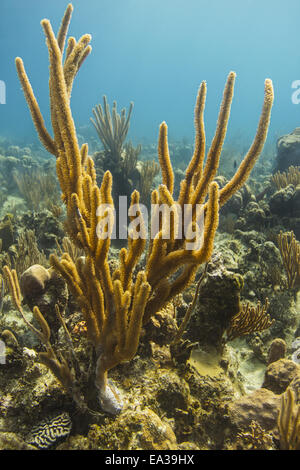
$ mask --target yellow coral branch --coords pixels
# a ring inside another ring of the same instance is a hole
[[[161,168],[163,184],[165,185],[171,194],[173,194],[174,184],[174,176],[170,158],[168,146],[168,139],[167,134],[168,130],[166,122],[162,122],[159,129],[158,148],[158,157]]]
[[[220,206],[223,206],[230,197],[244,184],[248,177],[263,148],[266,139],[269,126],[271,112],[274,96],[272,82],[270,79],[265,79],[265,85],[264,100],[261,114],[256,134],[253,142],[250,148],[233,177],[220,191]]]
[[[206,95],[207,90],[205,81],[203,81],[200,86],[198,92],[194,114],[195,132],[196,130],[194,150],[193,156],[187,168],[184,180],[182,181],[178,201],[181,206],[188,203],[189,199],[189,195],[192,189],[191,184],[193,182],[195,187],[196,182],[201,179],[202,169],[205,156],[205,137],[204,114]]]
[[[20,82],[22,86],[25,97],[31,113],[32,119],[41,141],[45,147],[51,154],[56,155],[56,147],[55,143],[45,127],[45,123],[38,104],[35,97],[29,80],[25,70],[23,62],[21,58],[17,57],[15,60],[17,70]]]
[[[228,76],[224,91],[218,118],[216,131],[208,153],[203,173],[190,198],[190,204],[203,204],[209,185],[215,176],[219,165],[219,161],[223,145],[225,139],[233,95],[235,79],[236,74],[233,71]]]

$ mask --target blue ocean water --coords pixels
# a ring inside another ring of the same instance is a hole
[[[208,138],[213,135],[220,101],[227,74],[233,69],[237,74],[234,102],[232,108],[228,136],[242,135],[246,145],[255,133],[263,98],[264,78],[272,78],[276,95],[268,139],[291,131],[300,124],[300,104],[292,104],[292,83],[300,78],[299,0],[243,0],[77,0],[73,0],[74,10],[69,33],[77,38],[88,32],[92,35],[92,53],[85,62],[75,82],[72,97],[72,111],[77,126],[92,126],[89,121],[93,106],[101,101],[103,94],[107,95],[109,103],[116,99],[119,108],[135,103],[129,136],[135,142],[156,140],[160,122],[167,121],[170,139],[194,138],[193,111],[198,86],[202,80],[207,80],[208,92],[205,116]],[[44,18],[48,18],[56,32],[68,1],[59,0],[1,0],[0,13],[0,51],[1,57],[0,80],[5,83],[6,103],[0,105],[0,136],[36,141],[36,134],[17,77],[14,61],[16,56],[22,57],[33,87],[46,121],[49,122],[48,98],[48,54],[40,22]]]

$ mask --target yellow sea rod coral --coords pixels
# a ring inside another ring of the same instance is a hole
[[[287,287],[290,289],[294,288],[298,289],[300,282],[300,242],[296,238],[293,231],[284,233],[281,231],[278,236],[278,244],[287,277]]]
[[[164,121],[159,129],[158,154],[163,180],[162,185],[152,192],[152,204],[164,205],[171,210],[168,224],[162,217],[153,238],[149,243],[145,268],[136,273],[136,267],[146,247],[146,229],[139,206],[140,194],[135,190],[131,196],[131,205],[138,208],[136,215],[140,222],[140,236],[135,238],[129,229],[128,246],[120,250],[118,267],[110,273],[108,261],[114,215],[112,193],[112,177],[109,171],[104,174],[101,186],[97,185],[93,160],[89,157],[87,143],[79,147],[70,105],[70,96],[74,79],[81,65],[90,52],[90,35],[84,35],[77,43],[73,37],[69,38],[64,58],[64,47],[73,6],[69,4],[56,37],[48,20],[41,21],[49,50],[50,72],[50,103],[53,138],[47,130],[21,59],[16,59],[17,70],[37,132],[46,149],[56,157],[56,169],[67,211],[66,225],[68,234],[74,244],[84,250],[84,256],[74,261],[66,252],[59,258],[55,255],[50,256],[50,263],[66,281],[70,290],[80,305],[86,324],[88,337],[94,347],[97,359],[95,374],[95,384],[99,391],[99,398],[102,409],[112,413],[120,412],[122,406],[118,392],[110,387],[106,373],[121,362],[130,360],[136,354],[142,325],[147,323],[153,314],[162,308],[194,279],[198,266],[210,259],[219,218],[219,209],[246,180],[262,149],[266,138],[273,99],[272,81],[265,80],[265,96],[257,132],[251,147],[231,181],[220,191],[215,179],[228,123],[236,73],[230,72],[225,86],[216,131],[205,161],[204,111],[206,92],[206,83],[202,82],[199,89],[195,110],[195,150],[181,186],[178,202],[173,199],[174,175],[168,148],[167,125]],[[182,210],[187,203],[193,212],[189,230],[197,226],[197,206],[204,204],[205,213],[203,243],[190,248],[195,238],[191,230],[178,237],[182,216]],[[108,205],[103,214],[96,211],[101,205]],[[99,237],[99,226],[104,237]],[[150,224],[154,224],[155,212]],[[169,238],[164,237],[169,231]]]
[[[289,387],[286,391],[281,397],[281,405],[279,411],[277,422],[279,431],[280,439],[280,450],[300,450],[300,406],[297,402],[297,393]]]

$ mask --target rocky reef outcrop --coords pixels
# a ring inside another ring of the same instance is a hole
[[[280,137],[277,142],[276,170],[283,171],[287,169],[291,166],[300,166],[300,127],[298,127],[289,134]]]

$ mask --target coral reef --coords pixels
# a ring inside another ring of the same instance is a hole
[[[76,43],[73,38],[69,40],[65,61],[61,58],[73,7],[69,4],[56,37],[53,32],[49,21],[44,19],[41,23],[47,40],[50,64],[50,104],[54,139],[48,133],[21,59],[16,59],[17,72],[41,142],[57,159],[57,173],[67,210],[66,228],[72,240],[85,251],[85,259],[75,264],[66,253],[60,261],[54,254],[50,258],[51,264],[66,281],[72,293],[77,299],[83,312],[87,327],[89,340],[93,343],[96,355],[95,385],[99,392],[99,399],[103,409],[112,413],[118,413],[122,406],[116,390],[108,384],[107,372],[121,362],[131,359],[136,353],[142,324],[146,324],[152,316],[181,291],[194,279],[198,265],[210,259],[217,225],[219,208],[243,185],[260,153],[266,138],[273,99],[272,82],[266,79],[264,103],[258,128],[253,144],[231,180],[220,190],[214,181],[225,136],[233,92],[235,75],[232,71],[228,77],[219,114],[216,132],[203,167],[205,152],[205,139],[203,117],[207,85],[203,81],[198,94],[195,111],[196,140],[194,153],[182,182],[177,204],[180,208],[189,203],[193,211],[209,197],[204,207],[205,215],[203,246],[191,250],[187,248],[188,237],[177,239],[180,216],[177,208],[167,228],[163,226],[159,227],[149,248],[145,270],[138,273],[133,284],[133,270],[145,248],[145,236],[140,239],[134,239],[129,231],[128,238],[128,250],[124,247],[120,253],[120,265],[111,276],[107,260],[112,227],[113,215],[108,209],[100,217],[96,211],[100,204],[112,206],[113,201],[111,193],[112,179],[110,171],[104,174],[101,187],[97,186],[93,161],[88,155],[88,149],[86,144],[79,148],[70,106],[70,97],[74,78],[83,62],[90,52],[90,35],[85,35]],[[172,195],[174,187],[174,175],[170,160],[167,136],[167,126],[164,121],[160,127],[158,143],[158,155],[163,182],[159,190],[152,193],[152,203],[165,204],[170,207],[175,205]],[[42,358],[68,389],[73,389],[71,371],[67,370],[65,358],[58,360],[49,342],[50,334],[49,326],[37,306],[33,310],[43,332],[36,332],[48,350]],[[18,283],[15,271],[10,272],[7,267],[6,272],[16,307],[23,316]],[[139,204],[139,194],[136,190],[131,197],[131,206]],[[195,225],[198,216],[192,215],[190,230]],[[105,237],[101,237],[96,230],[100,225]],[[175,279],[171,279],[171,274],[183,270]],[[165,229],[170,231],[169,240],[165,241]],[[142,232],[145,221],[141,220]]]
[[[298,169],[287,167],[272,175],[270,156],[251,179],[250,173],[262,150],[266,138],[273,97],[271,80],[266,80],[263,108],[254,141],[244,159],[234,143],[223,147],[234,89],[235,73],[230,71],[225,85],[214,138],[208,147],[204,130],[206,82],[200,84],[194,113],[195,135],[194,146],[185,141],[169,141],[167,124],[163,121],[159,128],[158,143],[134,147],[125,141],[129,126],[132,108],[119,114],[115,102],[110,112],[106,97],[94,113],[96,127],[105,150],[89,156],[88,147],[76,131],[70,104],[73,80],[91,50],[89,35],[66,40],[73,7],[69,4],[56,36],[48,20],[41,21],[49,51],[50,73],[49,87],[52,135],[47,130],[21,59],[16,59],[18,75],[37,131],[44,148],[54,156],[62,201],[58,200],[54,165],[36,158],[34,148],[0,148],[0,166],[19,185],[13,189],[3,180],[3,209],[0,224],[1,253],[0,262],[4,276],[0,278],[0,338],[5,347],[0,353],[0,449],[117,450],[299,449],[299,338],[300,330],[297,253],[297,229],[292,233],[291,223],[297,226]],[[127,246],[119,249],[114,246],[114,228],[118,226],[116,197],[130,194]],[[196,244],[198,223],[204,213],[204,230],[202,244]],[[19,199],[15,210],[8,214],[8,193]],[[190,206],[190,223],[181,235],[186,204]],[[149,206],[150,202],[158,208],[147,220],[141,205]],[[29,182],[36,178],[41,200]],[[148,223],[154,229],[150,240],[146,239]],[[50,189],[53,200],[46,199]],[[226,160],[222,165],[221,152]]]

